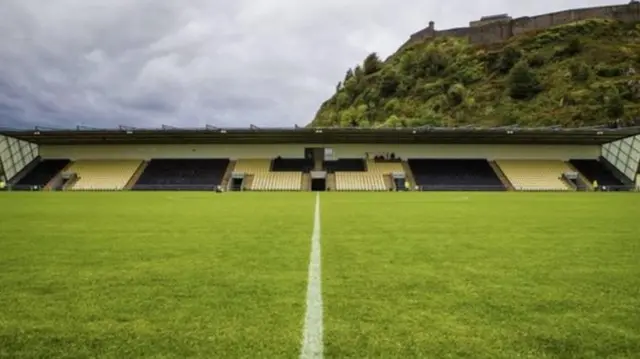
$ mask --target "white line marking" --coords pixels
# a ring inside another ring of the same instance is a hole
[[[321,261],[320,201],[319,192],[316,197],[313,233],[311,239],[311,249],[308,273],[308,282],[306,302],[306,309],[302,347],[300,355],[300,359],[319,359],[323,358],[323,307],[321,287]]]

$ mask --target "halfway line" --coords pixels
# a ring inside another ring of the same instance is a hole
[[[319,359],[323,358],[323,308],[321,286],[321,276],[320,211],[320,197],[318,192],[316,197],[313,233],[311,239],[311,250],[308,274],[308,282],[306,302],[306,312],[304,326],[303,339],[300,357],[302,359]]]

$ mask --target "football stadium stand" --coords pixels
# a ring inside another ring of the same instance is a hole
[[[352,172],[347,171],[343,172],[335,172],[336,186],[336,190],[341,191],[382,191],[387,190],[387,185],[386,185],[382,174],[373,172]]]
[[[80,160],[72,163],[65,171],[76,174],[77,178],[74,183],[69,187],[73,190],[122,190],[138,168],[142,162],[141,160]]]
[[[392,161],[367,160],[367,168],[369,172],[379,173],[381,174],[400,173],[405,172],[401,160]]]
[[[303,161],[282,160],[277,163],[279,171],[271,171],[272,163],[271,159],[239,159],[236,163],[234,170],[235,173],[242,173],[249,177],[247,186],[249,190],[262,191],[293,191],[301,189],[302,179],[302,170],[307,164]]]
[[[367,166],[364,158],[341,158],[332,160],[325,160],[323,166],[324,170],[330,175],[335,183],[333,190],[342,191],[380,191],[385,190],[385,183],[382,175],[378,173],[371,173],[367,172]]]
[[[409,165],[418,186],[423,190],[459,190],[492,191],[502,191],[506,189],[499,178],[486,159],[414,159],[408,159]]]
[[[234,172],[245,173],[245,174],[254,175],[257,173],[269,172],[271,167],[271,160],[267,159],[254,159],[245,158],[241,159],[238,159],[236,163],[234,168]]]
[[[45,159],[40,162],[28,173],[17,182],[15,186],[16,189],[22,189],[43,188],[60,172],[70,164],[70,160],[66,159]]]
[[[581,173],[585,176],[590,183],[597,181],[599,186],[611,187],[616,189],[625,186],[600,160],[593,159],[591,160],[571,160],[570,163]]]
[[[592,182],[598,182],[598,190],[625,190],[635,188],[640,164],[640,127],[563,129],[553,128],[528,129],[512,127],[504,128],[420,128],[376,129],[307,128],[285,129],[221,129],[208,127],[204,129],[145,129],[125,128],[105,130],[88,129],[62,130],[0,130],[0,171],[10,190],[181,190],[332,191],[444,190],[483,191],[576,191],[593,190]]]
[[[328,160],[324,161],[324,168],[327,172],[331,173],[340,172],[361,172],[366,171],[365,159],[361,158],[343,158],[339,159],[333,160]]]
[[[266,191],[295,191],[301,189],[302,177],[302,172],[262,172],[254,174],[251,190]]]
[[[564,161],[558,160],[497,160],[496,162],[502,171],[513,186],[517,190],[536,191],[565,191],[571,188],[562,178],[563,173],[571,172],[571,170]]]
[[[291,158],[287,158],[277,157],[272,161],[272,165],[271,170],[275,172],[308,172],[313,169],[314,164],[313,161],[306,159]]]
[[[229,164],[229,159],[152,159],[144,170],[139,179],[133,187],[134,190],[214,190],[216,186],[221,185],[222,179]]]
[[[364,164],[361,159],[346,159],[348,160],[328,161],[326,162],[331,171],[335,173],[336,186],[336,190],[341,191],[382,191],[394,189],[395,184],[391,176],[394,173],[404,173],[404,169],[400,160],[395,161],[375,160],[368,159]]]

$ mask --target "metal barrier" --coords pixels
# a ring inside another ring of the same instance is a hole
[[[220,186],[211,184],[200,185],[186,184],[167,184],[165,185],[136,185],[131,189],[134,191],[214,191]]]
[[[27,185],[11,185],[7,187],[7,190],[12,191],[39,191],[42,189],[41,186]]]
[[[445,185],[422,185],[418,187],[419,191],[495,191],[506,191],[505,187],[495,186],[467,186]],[[596,191],[605,192],[629,192],[634,190],[633,186],[623,185],[616,186],[600,186]],[[520,192],[566,192],[566,190],[528,189],[524,189],[516,191]]]
[[[418,187],[420,191],[506,191],[506,187],[505,189],[504,186],[488,185],[419,185]]]
[[[623,191],[625,192],[629,192],[634,190],[634,187],[629,185],[612,185],[614,186],[599,185],[595,190],[595,191],[606,192],[619,192]]]

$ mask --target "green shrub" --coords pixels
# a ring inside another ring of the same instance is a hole
[[[537,78],[536,74],[531,69],[525,61],[519,61],[512,69],[509,73],[508,80],[508,87],[511,98],[518,100],[526,100],[532,98],[542,90],[540,83]]]

